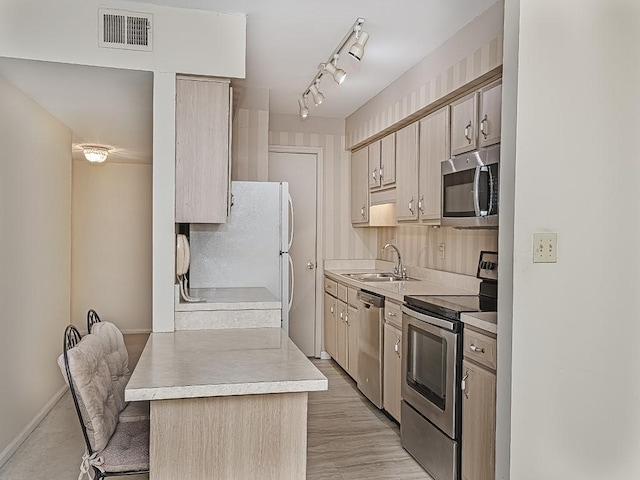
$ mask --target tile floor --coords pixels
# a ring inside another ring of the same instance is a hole
[[[308,447],[308,461],[307,480],[431,480],[431,478],[400,445],[399,426],[371,404],[357,389],[352,379],[331,360],[312,360],[329,380],[329,390],[324,392],[312,392],[309,396]],[[71,396],[67,392],[7,463],[0,470],[0,480],[74,480],[78,477],[80,458],[85,448]],[[135,365],[144,346],[146,335],[126,335],[126,341],[130,354],[130,364]],[[148,479],[147,475],[117,477],[138,480]]]

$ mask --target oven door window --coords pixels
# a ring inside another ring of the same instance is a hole
[[[445,339],[420,329],[412,325],[409,325],[407,376],[406,380],[408,385],[444,412],[446,396],[446,373],[447,343]]]

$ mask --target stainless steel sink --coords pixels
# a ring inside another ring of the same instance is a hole
[[[415,281],[418,279],[410,278],[411,277],[403,278],[397,274],[384,272],[382,273],[355,273],[345,274],[345,276],[361,281],[366,282],[387,282],[410,281]]]

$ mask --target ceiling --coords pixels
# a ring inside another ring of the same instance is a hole
[[[326,61],[358,17],[366,18],[362,29],[370,35],[362,61],[358,62],[349,55],[341,55],[337,65],[347,71],[347,79],[339,86],[328,76],[323,77],[320,88],[327,99],[318,108],[308,101],[312,116],[344,119],[497,1],[495,0],[402,0],[395,2],[380,0],[324,0],[320,2],[305,0],[138,0],[144,3],[247,15],[247,37],[246,78],[242,83],[243,88],[269,89],[270,113],[298,114],[298,100],[317,72],[318,64]],[[81,158],[80,143],[96,143],[111,146],[110,161],[150,163],[152,156],[152,73],[146,72],[0,58],[0,75],[19,88],[68,126],[73,132],[74,158]]]

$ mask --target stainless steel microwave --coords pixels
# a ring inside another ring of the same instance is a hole
[[[498,227],[499,200],[499,168],[500,146],[497,145],[454,157],[441,163],[442,180],[441,225],[459,227]]]

